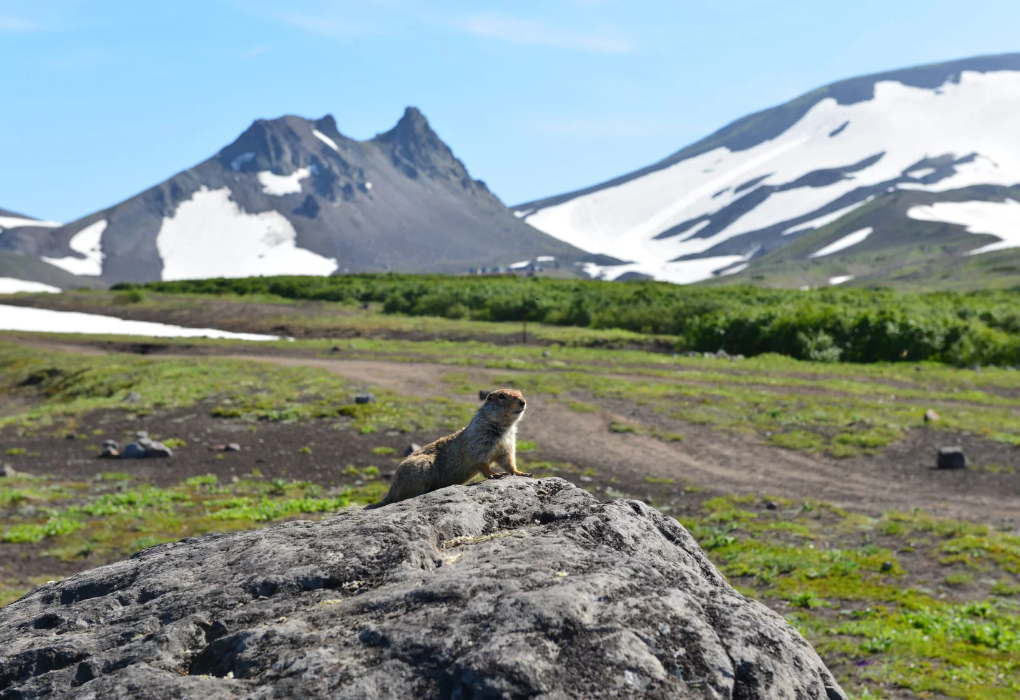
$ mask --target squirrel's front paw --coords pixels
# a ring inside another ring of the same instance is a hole
[[[524,477],[529,478],[535,478],[533,474],[534,473],[526,472],[517,472],[515,475]]]

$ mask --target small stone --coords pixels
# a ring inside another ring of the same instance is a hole
[[[115,450],[119,450],[120,446],[116,440],[110,439],[106,439],[108,440],[104,440],[103,445],[104,449],[108,447]]]
[[[124,446],[124,449],[119,454],[120,458],[131,459],[140,459],[146,457],[146,448],[138,442],[130,442]]]
[[[136,438],[139,439],[148,438],[149,436],[148,431],[144,430],[141,430],[136,432]]]
[[[765,503],[765,508],[768,510],[778,510],[778,502],[770,500]]]
[[[341,351],[341,348],[338,346],[332,346],[330,350],[331,353],[337,353]]]
[[[422,449],[421,445],[412,442],[407,446],[403,452],[403,456],[406,457]]]
[[[745,359],[745,356],[742,354],[737,354],[730,357],[731,361],[740,361]]]
[[[542,356],[545,357],[551,357],[551,353],[552,354],[550,351],[546,350],[547,351],[543,351]]]
[[[940,420],[940,416],[933,409],[928,409],[925,413],[923,417],[925,423],[934,422]]]
[[[965,469],[968,464],[963,448],[959,446],[943,447],[938,449],[937,466],[938,469]]]
[[[593,480],[594,479],[590,476],[583,474],[579,476],[579,480],[583,482],[592,482]]]
[[[225,446],[224,451],[231,452],[237,452],[241,451],[241,446],[237,443],[229,443]]]
[[[4,463],[0,468],[0,477],[4,477],[4,478],[17,476],[18,472],[8,464]]]
[[[145,446],[145,453],[144,457],[149,458],[172,458],[173,456],[172,450],[168,447],[159,442],[151,442]]]
[[[365,393],[367,394],[359,394],[355,396],[355,404],[366,404],[370,403],[374,401],[373,395]]]
[[[226,445],[224,444],[215,444],[209,447],[213,451],[221,452],[226,450]]]
[[[136,391],[131,391],[126,395],[122,401],[128,403],[136,403],[140,402],[142,397],[140,393]]]
[[[69,440],[73,440],[76,439],[76,435],[73,433],[68,433],[65,435],[65,439]]]
[[[110,446],[104,446],[103,450],[99,457],[102,458],[116,458],[120,456],[118,449]]]
[[[881,564],[880,568],[880,572],[885,573],[892,571],[894,565],[890,562],[886,561]]]
[[[715,358],[722,359],[728,359],[732,356],[724,350],[720,348],[714,355]]]
[[[491,392],[491,390],[479,390],[478,394],[479,400],[485,401],[488,396]]]

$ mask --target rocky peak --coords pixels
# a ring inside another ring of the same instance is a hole
[[[430,177],[463,180],[469,177],[466,168],[454,155],[451,150],[431,127],[423,114],[416,107],[407,107],[403,115],[393,129],[375,137],[374,141],[388,151],[394,166],[400,168],[408,177],[416,178],[422,173]]]

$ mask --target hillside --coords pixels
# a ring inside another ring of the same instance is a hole
[[[682,284],[725,275],[733,280],[793,285],[838,282],[929,284],[933,275],[963,276],[962,287],[986,283],[989,279],[968,272],[984,254],[1019,246],[1020,209],[1013,186],[1020,182],[1020,146],[1014,137],[1013,116],[1020,107],[1020,53],[928,65],[837,82],[770,109],[743,118],[651,166],[591,188],[517,206],[514,213],[537,228],[583,249],[633,261],[630,265],[588,266],[590,273],[610,279],[641,274]],[[842,267],[803,262],[842,238],[845,251],[868,251]],[[788,253],[777,252],[810,234],[817,247],[804,245]],[[1017,279],[1015,267],[995,274]]]
[[[551,256],[568,265],[584,257],[583,252],[518,221],[483,182],[474,179],[416,108],[409,108],[394,128],[363,143],[341,135],[332,116],[311,120],[293,116],[256,121],[240,137],[211,158],[130,199],[62,226],[32,224],[0,230],[0,248],[40,258],[75,275],[91,276],[106,282],[167,280],[210,277],[374,271],[467,272],[470,267],[503,266],[539,256]]]

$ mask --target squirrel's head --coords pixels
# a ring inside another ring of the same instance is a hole
[[[520,391],[513,389],[500,389],[489,393],[481,410],[499,422],[510,425],[520,419],[525,410],[526,402]]]

